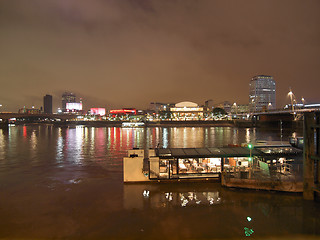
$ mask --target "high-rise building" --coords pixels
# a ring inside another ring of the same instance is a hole
[[[44,113],[52,114],[52,95],[48,95],[48,94],[44,96],[43,99]]]
[[[275,82],[272,76],[262,75],[257,75],[252,78],[250,82],[249,104],[250,110],[252,112],[262,111],[264,110],[275,109],[276,107],[276,87]]]
[[[66,92],[62,94],[62,111],[65,112],[67,111],[66,107],[67,103],[75,103],[76,101],[76,95],[72,93],[68,92]]]

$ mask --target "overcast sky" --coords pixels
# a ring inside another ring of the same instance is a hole
[[[297,0],[96,0],[0,0],[0,97],[1,111],[16,111],[21,107],[41,107],[44,94],[51,94],[54,98],[54,110],[61,105],[61,94],[65,91],[70,91],[83,98],[85,108],[94,107],[120,108],[127,107],[147,108],[150,102],[169,102],[192,101],[202,105],[205,100],[212,99],[215,104],[226,101],[248,104],[249,84],[251,77],[260,74],[271,75],[275,78],[277,90],[277,103],[279,107],[289,102],[287,95],[290,86],[299,102],[302,96],[309,102],[320,102],[320,1]]]

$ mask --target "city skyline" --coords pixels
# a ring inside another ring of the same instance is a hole
[[[61,105],[61,94],[66,91],[71,91],[84,99],[86,106],[111,108],[134,107],[145,109],[150,102],[172,102],[191,101],[201,104],[211,98],[215,104],[226,101],[248,104],[250,78],[262,74],[273,76],[277,84],[277,104],[280,107],[290,102],[287,96],[290,87],[299,101],[302,96],[308,102],[320,102],[319,95],[317,91],[320,59],[320,2],[291,0],[283,1],[195,1],[97,1],[49,1],[32,0],[27,2],[15,0],[0,2],[1,45],[0,76],[2,84],[0,92],[1,111],[15,111],[24,105],[41,107],[44,94],[53,95],[53,112]]]

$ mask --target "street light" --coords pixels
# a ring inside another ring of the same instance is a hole
[[[290,90],[288,94],[290,98],[291,102],[292,110],[294,113],[294,107],[293,100],[293,96],[294,96],[292,91],[290,87]]]
[[[235,108],[236,114],[237,116],[237,105],[235,101],[233,105]]]
[[[250,143],[247,145],[250,151],[250,157],[249,159],[251,162],[252,158],[252,151],[253,145]]]

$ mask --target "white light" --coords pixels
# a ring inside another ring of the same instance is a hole
[[[147,198],[149,197],[149,193],[151,193],[147,190],[144,190],[143,195],[146,199]]]

